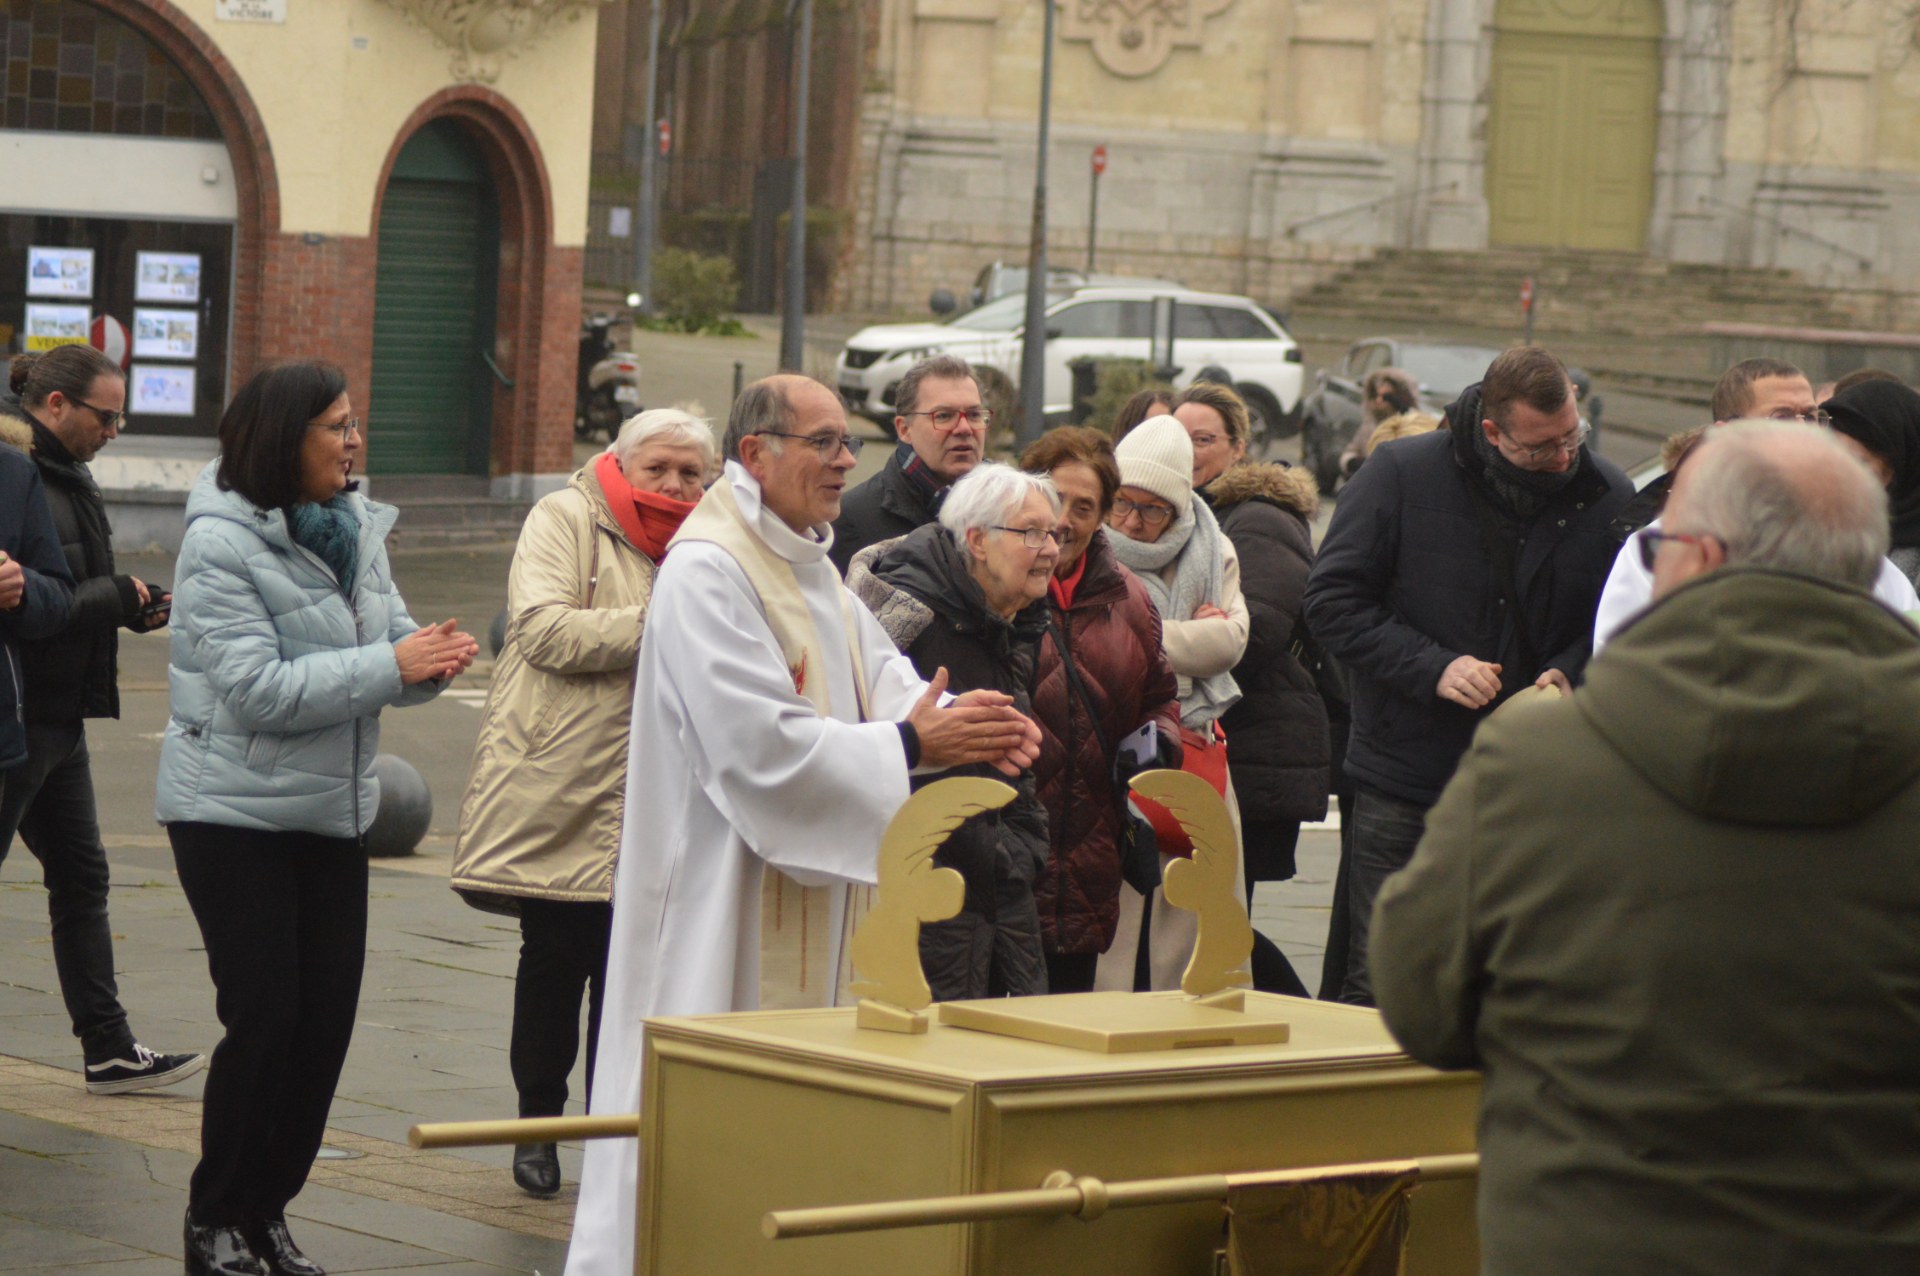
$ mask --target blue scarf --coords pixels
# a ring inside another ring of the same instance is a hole
[[[343,589],[351,592],[355,579],[359,533],[358,521],[343,494],[335,496],[323,505],[306,502],[296,503],[288,512],[290,531],[294,542],[316,554],[332,570]]]

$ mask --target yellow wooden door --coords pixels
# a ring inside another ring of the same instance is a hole
[[[1493,244],[1638,251],[1643,248],[1651,200],[1660,75],[1658,9],[1634,4],[1595,5],[1577,0],[1503,0],[1498,15],[1493,65],[1487,183]]]

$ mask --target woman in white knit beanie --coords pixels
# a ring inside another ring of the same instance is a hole
[[[1171,415],[1151,416],[1126,434],[1114,450],[1122,480],[1108,520],[1108,539],[1116,557],[1140,578],[1162,616],[1165,652],[1178,681],[1184,739],[1189,747],[1214,738],[1216,720],[1240,698],[1230,672],[1243,656],[1249,636],[1249,614],[1240,586],[1238,557],[1205,502],[1193,500],[1193,448],[1185,427]],[[1156,890],[1151,901],[1149,968],[1153,990],[1177,988],[1196,935],[1193,914],[1167,905]],[[1142,913],[1149,905],[1129,887],[1123,887],[1119,928],[1111,948],[1099,961],[1095,989],[1132,989]],[[1229,784],[1226,797],[1238,830],[1237,807]]]

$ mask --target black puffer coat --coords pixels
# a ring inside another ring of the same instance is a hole
[[[905,458],[912,450],[897,446],[881,470],[844,494],[840,515],[833,524],[834,542],[829,551],[830,559],[845,576],[855,555],[870,546],[903,536],[934,521],[938,512],[928,493],[904,472]]]
[[[39,473],[27,455],[31,434],[0,425],[0,552],[22,565],[25,589],[16,607],[0,614],[0,771],[26,761],[26,737],[22,709],[24,683],[19,649],[22,644],[59,633],[69,623],[74,608],[72,583],[58,545]]]
[[[1032,713],[1029,694],[1039,639],[1046,626],[1046,603],[1037,601],[1009,621],[988,610],[984,594],[968,573],[965,559],[946,529],[930,524],[909,535],[869,547],[851,562],[848,584],[926,679],[944,666],[953,694],[983,689],[1007,693],[1023,713]],[[967,881],[962,912],[948,921],[922,925],[920,942],[923,970],[937,1000],[1040,994],[1048,989],[1033,887],[1049,856],[1046,814],[1037,797],[1032,772],[1017,781],[1019,796],[1005,808],[974,817],[957,828],[934,858],[937,865],[957,869]],[[1008,778],[991,767],[978,765],[915,778],[914,788],[954,775],[979,775],[1005,782]]]
[[[1111,945],[1118,922],[1121,874],[1118,846],[1120,819],[1110,748],[1151,720],[1166,738],[1177,739],[1179,718],[1175,679],[1162,646],[1160,619],[1142,584],[1114,558],[1103,530],[1095,534],[1085,554],[1085,566],[1070,606],[1063,611],[1049,600],[1053,626],[1041,646],[1032,695],[1035,718],[1042,731],[1042,749],[1034,770],[1052,837],[1053,855],[1035,890],[1047,952],[1064,954],[1101,953]],[[1084,700],[1073,692],[1055,637],[1064,634],[1078,674],[1101,713],[1096,724]]]
[[[40,472],[59,543],[75,585],[75,609],[71,625],[57,637],[23,644],[21,657],[27,681],[26,720],[46,724],[69,724],[85,718],[118,718],[120,710],[117,682],[118,629],[143,631],[138,594],[130,576],[115,574],[110,525],[103,498],[86,465],[74,459],[61,442],[36,420],[23,423],[32,431],[32,457]]]
[[[1479,498],[1485,468],[1470,439],[1481,421],[1478,385],[1448,408],[1448,428],[1391,442],[1378,449],[1344,490],[1307,585],[1306,610],[1315,637],[1344,664],[1351,678],[1353,724],[1344,767],[1355,783],[1410,804],[1435,803],[1484,717],[1548,669],[1557,669],[1578,685],[1591,652],[1596,605],[1619,546],[1608,527],[1633,495],[1631,483],[1618,467],[1581,447],[1572,479],[1525,522],[1502,516],[1498,532],[1512,545],[1516,569],[1511,585],[1521,616],[1509,617]],[[1462,654],[1502,665],[1500,695],[1478,712],[1438,697],[1437,685],[1444,670]]]
[[[1250,823],[1289,823],[1326,817],[1331,754],[1327,711],[1310,673],[1289,651],[1314,558],[1309,523],[1318,503],[1317,483],[1307,471],[1274,464],[1245,464],[1230,468],[1200,493],[1212,506],[1240,561],[1242,591],[1250,613],[1250,633],[1245,655],[1232,672],[1243,696],[1221,719],[1228,738],[1229,763],[1243,821]]]

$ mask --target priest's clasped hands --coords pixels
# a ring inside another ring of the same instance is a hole
[[[990,690],[975,690],[956,697],[943,707],[939,702],[948,684],[948,671],[941,667],[907,719],[917,735],[920,749],[920,766],[934,768],[986,763],[1012,778],[1034,765],[1042,743],[1038,726],[1015,708],[1011,696]]]

